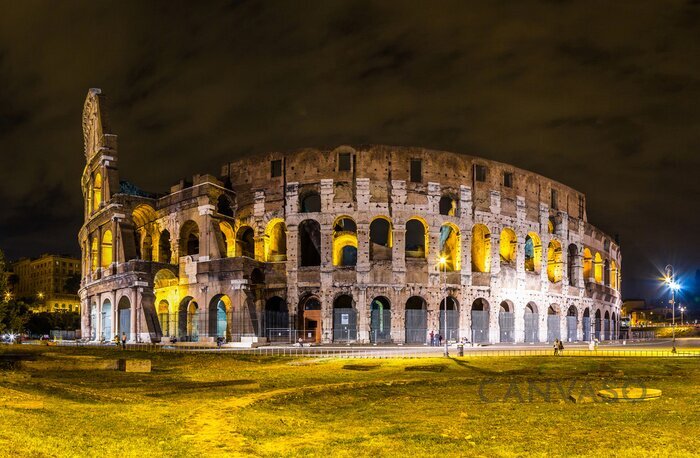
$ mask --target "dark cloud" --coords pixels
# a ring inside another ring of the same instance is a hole
[[[700,4],[696,3],[556,1],[486,2],[279,2],[221,1],[202,4],[180,1],[61,2],[0,0],[0,203],[0,246],[12,257],[50,251],[77,252],[76,235],[82,216],[79,180],[84,165],[80,116],[87,88],[101,86],[110,99],[112,127],[119,136],[121,175],[143,188],[162,192],[177,180],[197,172],[217,172],[224,161],[265,151],[347,143],[418,145],[478,155],[515,164],[566,183],[587,194],[590,221],[610,234],[620,233],[624,257],[625,295],[652,294],[653,266],[674,260],[689,270],[699,267],[700,246],[688,236],[700,230],[698,171],[700,167]]]

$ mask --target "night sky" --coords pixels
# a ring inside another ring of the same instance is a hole
[[[147,190],[163,191],[181,178],[200,172],[218,173],[220,164],[238,157],[308,146],[374,143],[417,146],[461,152],[510,163],[562,182],[587,194],[589,221],[609,234],[619,234],[623,252],[623,296],[652,298],[657,292],[657,269],[672,261],[680,274],[693,277],[700,263],[700,1],[623,1],[345,2],[177,2],[173,1],[49,2],[0,0],[0,246],[10,258],[53,252],[78,254],[77,233],[82,221],[80,177],[84,164],[81,125],[82,104],[89,87],[101,87],[109,98],[112,128],[119,137],[120,176]]]

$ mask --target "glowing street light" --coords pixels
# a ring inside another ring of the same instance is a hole
[[[668,264],[665,269],[665,274],[664,281],[667,285],[671,291],[672,295],[671,303],[672,313],[672,353],[676,353],[675,326],[675,292],[680,289],[680,285],[675,281],[675,273],[672,265]]]

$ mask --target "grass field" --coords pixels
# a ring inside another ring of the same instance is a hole
[[[563,358],[545,357],[449,359],[440,358],[361,360],[268,358],[210,354],[151,354],[89,349],[55,349],[22,347],[0,349],[37,357],[30,367],[0,370],[0,456],[237,456],[262,455],[285,456],[572,456],[696,456],[700,447],[700,361],[696,358]],[[629,385],[663,389],[661,400],[642,402],[570,402],[568,394],[582,400],[600,388]],[[147,374],[126,373],[97,368],[104,361],[123,356],[152,358],[154,372]]]

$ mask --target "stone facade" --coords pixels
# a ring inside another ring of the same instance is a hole
[[[269,153],[224,164],[220,176],[197,175],[174,186],[164,195],[148,194],[119,179],[116,135],[111,132],[102,91],[91,89],[86,100],[83,121],[86,161],[82,184],[86,204],[85,223],[79,234],[84,276],[81,290],[83,335],[108,339],[123,332],[133,341],[240,339],[251,335],[278,340],[385,342],[423,344],[431,333],[446,334],[452,339],[484,342],[574,340],[615,338],[619,324],[621,252],[616,242],[587,222],[584,195],[562,184],[513,166],[467,155],[416,148],[372,145]]]

